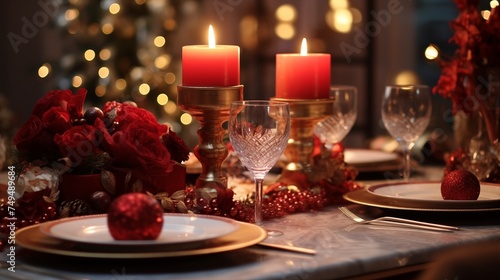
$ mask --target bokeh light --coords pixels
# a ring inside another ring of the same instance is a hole
[[[99,77],[103,79],[107,78],[109,75],[110,71],[108,67],[101,67],[100,69],[99,67],[98,73]]]
[[[109,6],[109,11],[111,14],[115,14],[119,13],[121,7],[120,6],[118,3],[114,3]]]
[[[84,58],[88,61],[90,61],[94,60],[94,59],[96,55],[94,50],[90,49],[89,49],[87,50],[86,50],[84,54]]]
[[[191,124],[191,123],[193,119],[191,115],[187,113],[183,113],[180,117],[180,121],[183,125],[187,125]]]
[[[275,31],[276,35],[280,38],[285,40],[289,40],[293,38],[295,35],[295,29],[293,25],[289,23],[281,23],[276,26]]]
[[[163,36],[159,36],[155,37],[154,41],[154,45],[157,47],[163,47],[165,45],[166,41],[165,37]]]
[[[425,57],[429,60],[433,60],[437,58],[439,56],[439,52],[437,48],[433,45],[431,43],[425,50],[425,54],[424,52]]]
[[[176,113],[177,109],[177,105],[174,103],[176,102],[168,101],[166,105],[163,106],[165,112],[170,115],[174,115]]]
[[[44,78],[48,76],[50,73],[51,69],[51,65],[47,63],[44,63],[43,65],[39,67],[38,71],[38,75],[40,78]]]
[[[69,9],[67,10],[66,11],[64,17],[67,21],[71,21],[76,19],[79,15],[79,11],[76,9]]]
[[[297,16],[297,12],[294,6],[293,6],[289,4],[285,4],[280,6],[276,9],[276,17],[279,21],[290,22],[295,20]]]
[[[103,49],[99,52],[99,55],[100,59],[105,61],[109,59],[111,56],[111,51],[109,49],[105,48]]]
[[[169,100],[168,96],[164,93],[160,93],[157,97],[157,103],[162,106],[167,104],[167,103]]]
[[[96,85],[95,92],[96,96],[101,97],[103,97],[106,93],[106,87],[103,85],[98,85],[97,87]]]
[[[150,90],[150,86],[148,84],[144,83],[140,85],[138,89],[140,94],[142,95],[146,95],[149,94]]]
[[[72,80],[72,86],[76,88],[80,87],[83,83],[83,78],[79,75],[75,75]]]
[[[406,70],[397,74],[394,81],[395,85],[404,85],[419,84],[419,79],[416,73],[410,70]]]
[[[110,23],[106,23],[102,25],[101,29],[103,33],[107,35],[111,34],[114,30],[114,26]]]
[[[121,78],[116,80],[115,85],[116,89],[120,90],[124,90],[126,88],[127,84],[126,80]]]

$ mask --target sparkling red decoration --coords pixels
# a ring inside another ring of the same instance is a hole
[[[110,206],[107,219],[108,228],[113,238],[117,240],[153,240],[157,238],[161,232],[163,225],[163,211],[160,205],[154,198],[142,193],[128,193],[116,198]]]
[[[475,175],[470,172],[466,170],[460,169],[451,172],[445,176],[442,182],[441,187],[441,192],[443,199],[448,200],[475,200],[479,197],[480,191],[480,184],[478,180]]]

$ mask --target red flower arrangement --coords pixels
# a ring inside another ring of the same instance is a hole
[[[166,192],[162,186],[166,180],[155,180],[156,176],[175,171],[177,163],[189,159],[189,150],[182,140],[165,125],[159,124],[153,114],[130,103],[107,102],[102,110],[95,107],[83,111],[86,90],[80,90],[75,94],[67,90],[51,91],[35,104],[32,115],[15,136],[14,143],[18,150],[16,170],[19,172],[14,195],[16,199],[15,211],[18,228],[62,217],[85,215],[106,212],[111,200],[121,192],[138,191],[146,192],[158,201],[165,212],[196,213],[229,217],[241,221],[252,222],[254,218],[253,196],[249,193],[247,198],[241,201],[235,201],[232,188],[218,188],[215,195],[204,190],[185,185],[173,193]],[[346,167],[343,158],[343,148],[340,144],[331,155],[321,159],[337,167],[335,174],[314,184],[307,182],[307,177],[296,178],[306,183],[300,188],[279,182],[267,187],[263,211],[264,219],[278,218],[292,213],[319,210],[328,205],[343,202],[342,194],[360,188],[354,181],[356,170]],[[69,174],[97,174],[105,190],[93,191],[89,197],[83,197],[77,189],[92,189],[96,181],[84,185],[81,181],[83,177],[73,180],[64,177]],[[236,172],[235,176],[241,176],[242,164],[234,159],[229,161],[228,172]],[[75,200],[65,200],[62,195],[63,183],[77,194]],[[0,220],[0,237],[7,233],[9,220]],[[7,217],[8,208],[0,200],[0,215]],[[126,186],[118,191],[119,180]],[[0,246],[5,243],[0,239]]]
[[[462,136],[462,147],[447,156],[445,174],[456,169],[463,168],[473,172],[481,180],[496,182],[500,181],[500,159],[497,155],[500,151],[499,134],[500,110],[498,106],[500,98],[500,11],[498,7],[492,8],[488,17],[484,18],[479,10],[479,0],[454,0],[459,10],[459,16],[449,24],[455,32],[450,41],[458,46],[453,57],[449,60],[440,60],[442,72],[437,84],[433,89],[435,93],[452,100],[453,112],[455,114],[461,111],[471,121],[477,119],[483,122],[487,136],[482,140],[482,130],[483,124],[476,124],[480,131],[474,131],[467,129],[466,135]]]
[[[159,124],[154,115],[145,109],[139,108],[132,102],[107,102],[102,110],[96,106],[83,111],[86,91],[81,89],[75,94],[68,90],[51,91],[36,103],[31,116],[14,137],[13,141],[17,149],[18,180],[16,186],[17,212],[20,222],[19,227],[33,223],[68,215],[67,211],[63,214],[61,210],[60,192],[66,174],[98,174],[106,192],[96,195],[97,199],[111,200],[114,195],[131,191],[142,191],[154,194],[165,191],[165,186],[173,182],[158,179],[173,172],[177,165],[189,158],[189,150],[183,140],[165,124]],[[66,186],[70,188],[89,188],[89,186]],[[90,207],[81,202],[77,207],[83,208]],[[88,214],[84,208],[82,214]]]
[[[488,102],[498,97],[500,92],[488,91],[488,87],[496,85],[491,85],[492,79],[491,74],[500,71],[500,10],[496,7],[492,9],[486,21],[479,10],[479,0],[454,0],[459,10],[459,16],[449,24],[455,32],[450,41],[458,46],[452,59],[439,61],[443,72],[432,92],[451,99],[454,113],[461,111],[470,114],[475,111],[480,111],[487,127],[488,136],[492,142],[498,138],[498,130],[494,122],[498,121],[494,110],[489,109]]]

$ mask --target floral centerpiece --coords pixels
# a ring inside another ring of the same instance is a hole
[[[249,191],[244,198],[235,199],[233,186],[218,189],[215,195],[185,184],[185,168],[178,163],[188,159],[189,151],[183,140],[166,125],[158,123],[154,115],[130,102],[107,102],[102,110],[96,106],[83,111],[86,91],[81,89],[75,94],[67,90],[57,90],[50,92],[36,103],[31,116],[16,134],[14,140],[17,150],[15,197],[15,215],[17,228],[63,217],[105,213],[111,201],[119,195],[128,192],[144,192],[156,198],[165,212],[194,213],[223,216],[250,223],[254,220],[253,193]],[[321,210],[325,206],[344,202],[341,195],[360,187],[354,182],[356,171],[346,166],[343,157],[343,147],[340,143],[328,156],[320,153],[321,142],[316,141],[315,161],[322,166],[327,166],[334,171],[313,184],[305,178],[296,178],[300,186],[277,182],[268,186],[266,190],[263,208],[264,219],[278,218],[292,213]],[[2,238],[8,235],[11,216],[5,198],[0,198],[0,214],[3,218],[0,222],[0,249],[5,242]],[[227,176],[242,176],[243,167],[235,154],[231,152],[227,162]],[[232,150],[229,142],[227,147]]]
[[[483,17],[479,9],[479,0],[454,0],[459,10],[459,16],[450,24],[455,33],[450,41],[458,46],[453,57],[448,60],[440,60],[442,73],[437,84],[433,89],[434,92],[452,100],[453,113],[459,116],[465,116],[465,121],[473,124],[463,129],[465,133],[456,135],[457,140],[460,144],[460,148],[447,159],[447,172],[457,168],[467,168],[483,180],[498,181],[500,176],[498,154],[500,154],[498,139],[499,132],[500,72],[500,8],[493,8],[488,16]]]
[[[61,217],[105,212],[107,204],[115,197],[123,193],[134,191],[148,192],[154,194],[164,192],[172,193],[176,191],[185,189],[185,168],[178,163],[189,159],[189,149],[181,138],[166,125],[158,123],[154,115],[130,102],[107,102],[103,109],[92,107],[84,111],[86,91],[81,89],[75,94],[68,90],[51,91],[36,103],[31,116],[15,135],[13,141],[17,149],[17,158],[16,169],[18,177],[15,192],[18,227]]]

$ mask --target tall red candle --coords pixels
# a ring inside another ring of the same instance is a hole
[[[200,45],[184,46],[182,49],[182,86],[217,87],[234,86],[240,84],[240,47],[233,45],[215,45],[215,40],[212,28],[210,25],[209,34],[209,45]]]
[[[307,46],[305,38],[302,43],[301,54],[276,54],[276,97],[290,99],[326,99],[330,97],[330,77],[331,73],[330,54],[307,54]]]

